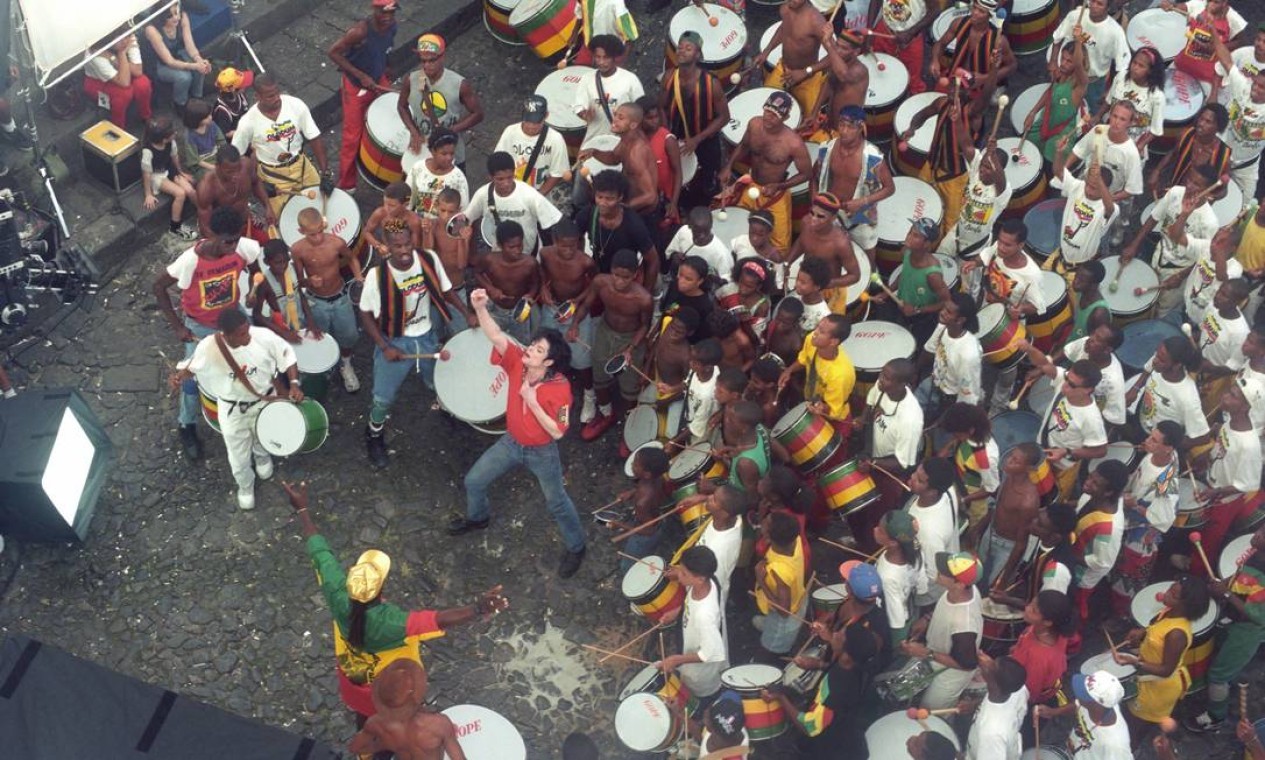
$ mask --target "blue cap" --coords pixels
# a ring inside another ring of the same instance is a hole
[[[858,563],[850,568],[848,575],[845,579],[850,590],[857,599],[868,601],[878,598],[882,592],[882,587],[880,578],[875,567],[867,563]]]
[[[940,231],[940,225],[936,222],[924,216],[919,218],[913,218],[909,220],[913,230],[927,239],[933,241],[938,238]]]
[[[865,112],[863,107],[855,104],[849,104],[840,109],[839,117],[844,120],[864,123],[865,119]]]

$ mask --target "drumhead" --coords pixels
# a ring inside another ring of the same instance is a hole
[[[663,675],[662,670],[652,665],[647,665],[635,674],[621,691],[618,698],[622,700],[633,694],[651,691],[657,691]]]
[[[821,586],[814,590],[811,594],[812,599],[816,602],[826,605],[834,606],[838,606],[848,599],[850,595],[846,584],[841,583]]]
[[[456,729],[457,741],[467,758],[495,757],[499,760],[526,760],[527,754],[525,744],[517,728],[505,717],[487,707],[464,704],[447,708],[441,712],[451,719]],[[450,756],[444,754],[445,760]]]
[[[682,152],[680,156],[680,163],[682,176],[681,181],[682,186],[688,185],[692,180],[697,172],[698,166],[698,161],[696,153],[692,152],[687,153]]]
[[[1186,44],[1187,17],[1175,12],[1166,12],[1158,7],[1141,11],[1132,17],[1126,31],[1127,40],[1131,51],[1135,51],[1145,46],[1155,47],[1166,61],[1172,61]]]
[[[1243,206],[1243,196],[1242,191],[1236,183],[1232,181],[1220,188],[1225,191],[1225,195],[1211,204],[1220,226],[1230,225],[1237,217]]]
[[[1126,316],[1138,314],[1150,308],[1158,298],[1158,291],[1153,289],[1159,284],[1159,276],[1150,264],[1135,258],[1121,270],[1119,256],[1111,256],[1100,259],[1105,271],[1104,282],[1100,291],[1109,308],[1112,313]],[[1137,288],[1150,291],[1140,295],[1134,294]],[[1116,286],[1113,293],[1112,282]]]
[[[1120,462],[1131,468],[1134,461],[1140,454],[1139,450],[1135,449],[1134,445],[1127,442],[1120,441],[1107,444],[1107,452],[1104,456],[1090,461],[1090,471],[1096,470],[1100,463],[1111,460]]]
[[[1022,620],[1024,611],[1015,609],[1003,604],[996,603],[992,599],[985,597],[981,597],[981,610],[984,618],[1007,621]]]
[[[779,419],[770,432],[773,437],[777,438],[786,432],[796,424],[805,416],[809,414],[807,402],[801,402],[789,410]]]
[[[1100,670],[1106,671],[1123,681],[1129,679],[1135,678],[1137,674],[1136,666],[1117,663],[1114,659],[1112,652],[1108,651],[1090,657],[1083,662],[1080,668],[1080,674],[1089,675]]]
[[[1043,166],[1043,157],[1038,147],[1030,141],[1023,140],[1019,161],[1008,160],[1004,170],[1008,186],[1012,188],[1015,195],[1020,195],[1022,190],[1032,186],[1042,178]],[[1004,151],[1008,157],[1014,154],[1020,147],[1021,139],[1016,136],[997,140],[998,148]]]
[[[619,354],[609,359],[604,366],[604,370],[607,375],[615,375],[624,370],[627,366],[627,360],[623,354]]]
[[[718,5],[707,3],[704,8],[691,4],[681,9],[672,16],[669,26],[669,44],[674,45],[686,31],[697,32],[702,38],[701,58],[703,64],[717,64],[734,60],[743,54],[747,40],[747,29],[742,19],[733,11]],[[709,15],[719,20],[717,26],[711,26],[708,19]],[[793,117],[789,123],[798,124],[798,117]]]
[[[1059,309],[1065,304],[1068,297],[1067,281],[1063,275],[1056,272],[1043,270],[1041,273],[1040,288],[1047,304],[1047,308],[1044,316],[1048,318],[1054,317]]]
[[[326,231],[339,237],[349,246],[353,246],[360,234],[362,221],[358,205],[353,197],[345,191],[335,188],[324,203],[324,214],[327,224]],[[283,207],[278,219],[278,231],[282,239],[287,245],[292,246],[304,237],[299,229],[298,220],[300,212],[308,208],[323,209],[319,188],[315,187],[305,188],[298,194],[291,196]],[[302,194],[310,191],[316,194],[316,198],[309,198]]]
[[[954,6],[940,13],[933,22],[931,27],[932,43],[938,41],[949,29],[955,21],[970,14],[969,7],[964,6],[960,7]],[[956,45],[951,42],[945,46],[946,52],[952,53],[956,49]]]
[[[762,114],[764,104],[772,93],[783,91],[770,87],[757,87],[741,93],[729,101],[730,119],[722,129],[723,138],[733,146],[737,146],[744,136],[750,120]],[[801,122],[802,111],[798,103],[792,100],[790,113],[785,123],[793,128]],[[677,16],[696,9],[692,5],[678,12]]]
[[[927,218],[939,224],[943,217],[943,202],[935,189],[927,183],[915,178],[895,174],[893,178],[895,191],[893,195],[877,203],[878,219],[876,228],[879,240],[894,248],[901,249],[911,226],[909,219],[917,217]]]
[[[636,599],[643,596],[661,582],[664,577],[664,561],[662,557],[652,555],[641,558],[640,562],[633,563],[622,579],[621,588],[623,595],[629,599]]]
[[[265,403],[256,420],[255,433],[261,446],[274,456],[290,456],[300,451],[308,433],[306,421],[298,405],[289,401],[278,400]]]
[[[923,109],[946,97],[943,93],[929,91],[916,94],[905,99],[898,108],[895,114],[893,123],[894,133],[900,135],[910,128],[914,116]],[[925,121],[914,133],[908,142],[909,148],[925,154],[929,152],[935,129],[935,118]],[[902,193],[898,190],[895,197],[899,197]],[[880,224],[883,216],[880,212]]]
[[[588,66],[568,66],[560,70],[551,71],[537,86],[534,94],[544,97],[550,105],[546,120],[547,125],[564,132],[571,131],[585,131],[586,123],[573,112],[571,105],[574,99],[574,94],[584,77],[595,70]]]
[[[729,668],[722,673],[721,678],[722,684],[726,687],[740,691],[757,691],[780,680],[782,673],[780,669],[769,665],[753,663]]]
[[[657,449],[661,450],[665,447],[661,441],[653,440],[639,446],[630,453],[626,460],[624,470],[626,476],[630,478],[634,478],[633,463],[638,451],[645,449]]]
[[[387,151],[396,155],[402,155],[409,144],[410,134],[397,109],[399,98],[397,93],[385,92],[375,98],[367,111],[365,118],[366,128],[372,140]]]
[[[891,107],[903,97],[908,89],[909,75],[904,63],[894,56],[884,53],[872,53],[861,57],[861,61],[867,68],[869,75],[869,83],[864,106],[872,110],[885,110]],[[881,63],[884,69],[878,68]]]
[[[770,41],[781,26],[781,21],[779,20],[768,27],[762,35],[759,42],[761,51],[767,48]],[[778,45],[771,50],[766,58],[766,67],[771,70],[776,67],[781,60],[782,56],[782,46]],[[817,60],[824,60],[827,56],[827,52],[824,46],[820,45]],[[703,42],[706,46],[706,37]]]
[[[1161,320],[1144,320],[1124,325],[1122,329],[1124,336],[1123,343],[1116,351],[1116,356],[1125,367],[1141,370],[1145,364],[1155,353],[1162,342],[1169,337],[1183,334],[1177,326]],[[1126,271],[1139,263],[1135,260],[1126,267]]]
[[[1166,592],[1173,582],[1161,582],[1145,586],[1132,600],[1130,610],[1136,624],[1144,628],[1150,625],[1156,615],[1160,613],[1164,606],[1156,597]],[[1220,603],[1211,599],[1207,612],[1192,623],[1193,636],[1198,637],[1210,630],[1215,624],[1220,612]]]
[[[645,444],[655,440],[658,433],[658,417],[656,409],[652,406],[642,404],[635,407],[626,418],[623,433],[624,444],[631,450],[638,448]]]
[[[743,208],[731,206],[712,210],[713,234],[728,246],[734,238],[749,233],[749,211]]]
[[[1024,123],[1028,115],[1038,102],[1049,86],[1048,84],[1037,84],[1027,88],[1011,101],[1011,123],[1016,134],[1021,135],[1025,134]],[[1041,112],[1037,112],[1036,119],[1040,120]]]
[[[1223,549],[1219,561],[1219,576],[1223,579],[1231,579],[1236,573],[1241,564],[1252,554],[1251,545],[1253,534],[1248,534],[1235,538],[1227,543]]]
[[[711,458],[709,454],[697,449],[684,449],[671,460],[668,475],[669,479],[676,481],[692,480],[701,473],[707,462]]]
[[[866,370],[879,371],[890,360],[900,358],[911,358],[914,354],[916,347],[915,341],[911,333],[901,325],[879,320],[870,320],[856,324],[842,345],[857,370]]]
[[[1012,16],[1027,16],[1038,15],[1055,5],[1055,0],[1014,0],[1011,12]]]
[[[1165,93],[1166,103],[1163,111],[1165,127],[1179,127],[1193,122],[1196,115],[1203,106],[1205,98],[1204,92],[1198,80],[1186,72],[1171,68],[1166,71],[1165,82]]]
[[[612,134],[607,134],[594,137],[584,142],[581,147],[582,150],[591,149],[609,151],[614,150],[619,144],[621,138]],[[591,157],[582,162],[581,168],[588,168],[588,175],[590,179],[598,173],[607,170],[622,171],[622,164],[617,163],[612,165],[604,164],[595,158]]]
[[[1003,455],[1015,446],[1022,443],[1036,442],[1041,425],[1041,417],[1033,412],[1021,410],[1008,410],[991,418],[993,437]]]
[[[337,342],[331,334],[325,332],[319,340],[312,337],[310,331],[304,331],[301,343],[293,347],[297,360],[297,368],[301,373],[312,374],[318,374],[326,372],[334,367],[338,363],[340,355],[340,349]]]
[[[621,700],[615,715],[615,732],[620,741],[631,750],[638,752],[651,752],[657,750],[670,739],[674,725],[672,714],[666,702],[657,694],[641,692],[633,694]],[[496,752],[486,757],[501,757]]]
[[[894,759],[909,756],[904,752],[908,739],[923,732],[923,725],[950,740],[955,750],[960,749],[960,742],[950,725],[938,716],[930,716],[921,721],[910,720],[905,709],[882,716],[865,730],[866,744],[872,757],[889,757]]]
[[[1027,249],[1042,260],[1049,257],[1060,245],[1062,220],[1066,199],[1056,198],[1040,202],[1026,212],[1024,216],[1024,224],[1028,227]]]
[[[986,335],[994,329],[1008,317],[1005,305],[1000,303],[989,303],[977,312],[977,319],[979,328],[976,334],[978,336]]]
[[[452,354],[452,360],[435,362],[434,380],[437,396],[442,406],[453,416],[465,422],[478,424],[490,422],[504,416],[508,399],[508,375],[502,367],[491,363],[492,344],[478,327],[462,331],[447,342],[443,347]]]

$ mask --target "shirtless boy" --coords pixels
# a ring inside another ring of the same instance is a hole
[[[372,697],[377,712],[366,720],[363,727],[350,742],[348,750],[361,756],[393,751],[396,760],[441,760],[446,756],[452,760],[465,760],[465,755],[457,740],[456,728],[448,716],[427,710],[424,703],[428,687],[428,680],[424,668],[416,661],[400,659],[388,664],[372,683]]]
[[[504,221],[496,226],[497,249],[477,258],[475,264],[475,277],[489,295],[488,311],[503,330],[522,345],[528,345],[539,318],[531,304],[536,300],[541,281],[541,271],[535,259],[525,255],[523,229],[516,221]],[[521,300],[526,300],[530,310],[526,318],[521,320],[517,314]]]
[[[814,197],[809,215],[804,219],[801,232],[791,251],[791,261],[801,256],[820,259],[827,264],[830,277],[830,281],[823,293],[832,313],[842,313],[846,310],[849,287],[860,279],[860,270],[851,240],[835,221],[841,205],[832,193],[822,193]]]
[[[983,517],[979,527],[983,532],[978,545],[978,553],[984,564],[984,585],[990,585],[1000,575],[1017,543],[1022,539],[1026,542],[1028,527],[1041,507],[1041,497],[1029,474],[1042,462],[1043,454],[1035,443],[1024,443],[1010,451],[1002,462],[1002,477],[994,509]]]
[[[542,327],[555,329],[564,334],[571,348],[571,367],[575,372],[584,397],[580,420],[583,425],[592,420],[596,414],[596,399],[593,388],[592,356],[589,348],[593,341],[593,318],[589,314],[578,320],[578,307],[598,271],[595,260],[581,252],[579,231],[571,220],[565,217],[552,229],[554,244],[540,249],[540,262],[542,281],[539,295]]]
[[[691,307],[681,307],[672,316],[671,320],[653,344],[646,374],[656,380],[657,400],[663,402],[678,397],[683,391],[690,368],[690,337],[696,332],[700,322],[699,314]],[[668,431],[674,435],[677,431]]]
[[[637,374],[627,370],[614,377],[605,372],[607,361],[622,354],[627,362],[640,362],[654,305],[650,292],[635,280],[638,272],[638,255],[629,249],[621,249],[612,256],[610,273],[595,276],[573,319],[579,322],[600,304],[603,310],[594,330],[592,353],[594,387],[598,409],[598,415],[581,430],[581,438],[586,441],[596,440],[617,421],[613,408],[612,387],[618,381],[621,396],[625,402],[634,402],[639,392]]]
[[[613,150],[588,149],[580,151],[577,159],[584,160],[590,156],[607,165],[622,164],[622,172],[628,181],[627,206],[649,223],[658,210],[660,193],[654,153],[641,127],[644,112],[643,108],[635,103],[624,103],[617,108],[611,123],[611,132],[619,137],[619,142]]]
[[[669,469],[669,458],[664,450],[656,448],[640,448],[633,457],[632,469],[636,487],[619,493],[620,501],[633,501],[632,524],[618,520],[611,520],[607,527],[613,531],[625,532],[650,521],[659,515],[664,506],[672,503],[670,487],[665,477]],[[656,553],[663,530],[661,521],[632,534],[623,546],[624,553],[636,557],[644,557]],[[635,561],[626,557],[620,561],[620,574],[626,573]]]
[[[724,352],[720,363],[721,367],[737,367],[746,371],[756,359],[756,349],[750,337],[742,328],[738,318],[732,311],[722,310],[715,310],[707,316],[711,334],[720,341]]]
[[[340,270],[344,265],[350,268],[357,282],[363,283],[364,276],[359,264],[341,238],[326,231],[326,220],[316,208],[306,208],[298,214],[299,228],[304,237],[292,246],[291,254],[299,281],[307,291],[313,319],[311,323],[321,331],[332,334],[340,347],[341,358],[340,375],[348,393],[356,393],[361,385],[351,363],[351,353],[359,336],[356,312],[349,290],[345,286]]]
[[[824,41],[823,46],[827,53],[826,78],[810,116],[806,117],[806,121],[814,117],[821,122],[818,129],[812,133],[813,140],[836,133],[839,112],[847,105],[864,106],[869,84],[869,70],[860,60],[864,38],[852,30],[846,30],[837,38],[828,24],[822,31]]]
[[[387,220],[398,220],[404,222],[414,237],[414,247],[423,248],[421,223],[417,215],[411,212],[408,207],[411,190],[405,182],[393,182],[384,189],[382,205],[373,211],[364,226],[365,243],[377,251],[385,253],[385,244],[380,236],[383,225]]]
[[[255,169],[254,160],[250,157],[243,157],[231,144],[218,149],[214,171],[206,172],[198,185],[196,196],[199,232],[204,237],[209,236],[209,223],[212,211],[221,206],[231,207],[240,213],[247,221],[245,235],[261,243],[268,239],[268,227],[277,225],[277,220],[270,205],[264,186]],[[265,212],[266,229],[253,229],[247,202],[251,196],[257,199]]]

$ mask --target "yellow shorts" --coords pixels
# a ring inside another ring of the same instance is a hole
[[[276,194],[269,201],[275,215],[279,217],[282,209],[291,196],[298,194],[306,188],[318,186],[320,182],[320,176],[314,164],[304,155],[293,163],[283,166],[274,166],[257,163],[258,174],[262,182],[275,188]]]
[[[801,108],[804,120],[809,120],[813,119],[812,109],[816,104],[825,79],[825,72],[815,72],[793,88],[784,87],[783,79],[785,70],[780,60],[773,70],[766,75],[764,82],[765,86],[789,91]],[[789,125],[794,129],[799,125]]]
[[[761,195],[752,200],[746,192],[742,192],[739,207],[749,210],[766,210],[770,212],[773,218],[774,224],[770,237],[772,244],[783,252],[789,252],[791,244],[792,228],[792,198],[789,190],[784,190],[781,194],[770,200]],[[752,182],[752,187],[759,187]]]

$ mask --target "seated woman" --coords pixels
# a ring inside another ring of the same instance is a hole
[[[129,34],[118,41],[112,48],[89,60],[85,67],[84,91],[90,96],[99,100],[104,96],[111,115],[110,121],[121,128],[126,128],[127,114],[130,105],[135,101],[141,120],[148,121],[152,116],[152,83],[143,73],[141,54],[136,37]]]
[[[180,4],[176,3],[169,8],[167,12],[145,27],[144,33],[157,58],[156,76],[158,80],[172,85],[172,95],[177,111],[183,111],[190,97],[201,98],[203,94],[204,78],[211,70],[211,64],[202,58],[194,42],[189,19],[182,12]]]

